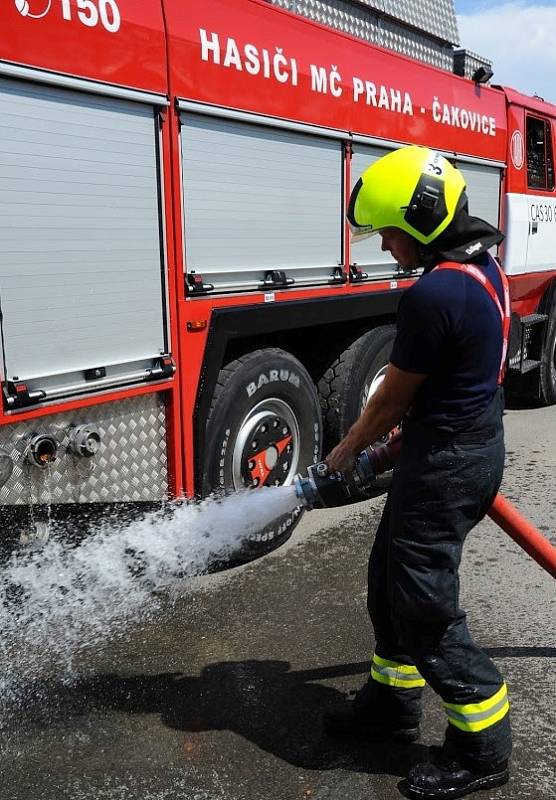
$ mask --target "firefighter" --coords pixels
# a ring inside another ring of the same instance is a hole
[[[465,612],[459,605],[458,570],[466,535],[485,516],[500,486],[504,461],[502,384],[509,326],[509,293],[506,277],[488,251],[504,239],[499,230],[469,214],[464,177],[446,158],[427,148],[407,146],[382,157],[365,171],[351,193],[348,216],[355,237],[379,232],[383,251],[389,251],[404,270],[422,268],[423,274],[402,296],[398,312],[397,333],[385,379],[353,426],[325,460],[333,471],[352,468],[357,453],[392,429],[402,420],[403,444],[369,561],[368,607],[376,642],[369,679],[353,700],[326,714],[327,732],[411,741],[418,739],[422,689],[427,682],[442,699],[447,718],[446,738],[429,762],[412,767],[405,787],[411,796],[435,798],[460,797],[478,789],[501,785],[507,782],[511,740],[507,686],[495,665],[470,637]]]

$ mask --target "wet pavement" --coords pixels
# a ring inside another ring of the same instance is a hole
[[[0,800],[259,800],[268,797],[277,800],[390,800],[399,796],[397,787],[410,764],[427,756],[427,746],[440,741],[445,721],[439,700],[427,688],[422,742],[405,749],[378,744],[333,741],[322,734],[322,710],[365,680],[373,647],[366,616],[366,560],[383,501],[377,499],[346,509],[308,513],[286,547],[246,567],[195,580],[178,600],[167,602],[158,623],[138,628],[79,657],[73,677],[54,674],[20,687],[19,697],[1,713],[0,734],[2,738]],[[496,660],[510,687],[515,741],[512,781],[505,787],[475,796],[506,800],[555,798],[556,754],[556,624],[555,582],[488,519],[468,537],[462,572],[462,599],[473,635]],[[506,415],[508,457],[503,493],[556,543],[556,523],[553,512],[556,489],[556,409],[509,410]]]

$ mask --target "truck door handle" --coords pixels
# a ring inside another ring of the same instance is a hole
[[[532,221],[530,224],[530,232],[532,235],[538,233],[538,221]]]

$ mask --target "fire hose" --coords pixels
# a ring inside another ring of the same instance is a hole
[[[375,477],[393,468],[402,448],[402,435],[401,432],[382,445],[364,450],[358,457],[352,470],[341,472],[330,471],[325,461],[308,468],[307,476],[298,475],[295,480],[295,488],[298,499],[309,509],[337,507],[362,499],[362,494],[372,483]],[[556,579],[556,549],[508,500],[498,493],[487,513],[489,517],[544,569]]]

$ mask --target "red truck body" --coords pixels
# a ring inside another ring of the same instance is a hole
[[[263,482],[281,483],[321,455],[323,415],[325,444],[334,442],[350,419],[337,417],[342,389],[327,389],[362,336],[391,339],[399,294],[414,280],[376,250],[362,256],[350,243],[344,217],[350,189],[366,164],[404,142],[435,147],[461,167],[468,181],[471,211],[502,227],[507,239],[499,254],[511,284],[513,321],[510,367],[515,382],[552,403],[556,397],[553,338],[556,210],[553,158],[556,108],[544,101],[468,80],[296,16],[258,0],[214,0],[210,3],[158,0],[134,3],[119,0],[17,0],[6,3],[0,59],[0,175],[4,164],[8,181],[1,195],[7,244],[0,248],[0,294],[4,353],[1,445],[9,472],[0,501],[10,511],[54,505],[79,511],[95,505],[155,502]],[[278,391],[283,383],[298,389],[300,367],[307,390],[322,395],[311,420],[300,420],[294,401]],[[261,537],[260,546],[279,541],[294,526],[293,518]],[[83,178],[91,160],[107,158],[101,178]],[[363,400],[382,370],[373,363],[360,389]],[[143,251],[145,262],[134,281],[133,268]],[[24,207],[42,195],[47,208]],[[277,351],[296,361],[273,363]],[[72,166],[66,177],[57,178],[55,170]],[[91,284],[94,269],[107,280]],[[27,281],[23,265],[34,267]]]

